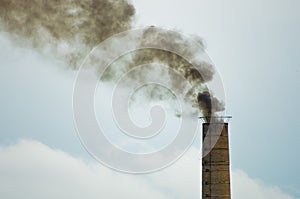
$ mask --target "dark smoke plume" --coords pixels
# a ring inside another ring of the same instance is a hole
[[[49,53],[53,53],[59,56],[65,58],[70,65],[76,68],[91,49],[105,39],[117,33],[130,29],[132,19],[134,15],[135,11],[134,7],[125,0],[0,0],[0,28],[4,31],[8,32],[13,35],[15,40],[29,42],[31,46],[43,51],[46,46],[51,48]]]
[[[102,41],[113,35],[131,28],[135,10],[133,6],[126,0],[0,0],[0,27],[2,31],[9,32],[12,38],[23,45],[28,45],[37,49],[40,51],[53,54],[59,58],[67,61],[68,65],[77,68],[91,49],[97,45]],[[132,53],[128,63],[124,64],[129,69],[137,65],[151,63],[161,63],[179,72],[189,81],[193,88],[188,92],[187,101],[199,110],[201,110],[204,116],[213,116],[215,113],[224,109],[224,105],[214,97],[210,95],[205,85],[205,83],[213,78],[214,71],[211,65],[204,61],[197,61],[197,57],[204,49],[202,40],[198,39],[198,47],[192,45],[178,33],[174,32],[162,32],[157,29],[150,27],[145,31],[143,36],[137,43],[141,46],[153,43],[154,40],[159,40],[160,44],[168,47],[172,49],[182,49],[185,58],[174,53],[162,50],[156,48],[140,50]],[[177,79],[170,77],[172,89],[183,90],[183,87]],[[113,79],[116,73],[120,73],[120,67],[115,70],[108,70],[105,80],[109,80]],[[135,80],[142,77],[148,72],[146,70],[143,74],[139,74],[131,78]],[[212,111],[212,103],[216,108]],[[186,60],[193,60],[193,64],[188,61]]]
[[[207,117],[211,116],[215,116],[216,112],[223,111],[224,109],[224,104],[215,97],[211,95],[206,86],[205,83],[209,81],[213,78],[214,73],[212,65],[198,57],[204,50],[204,46],[201,39],[195,39],[199,43],[196,46],[188,41],[180,34],[174,31],[165,32],[153,27],[149,27],[144,33],[143,37],[140,42],[140,46],[150,45],[154,43],[159,43],[159,45],[152,48],[141,50],[136,52],[133,59],[133,64],[137,65],[153,63],[161,63],[175,70],[184,76],[185,79],[192,85],[192,89],[188,93],[185,100],[197,108],[196,112],[190,112],[196,114],[200,111],[202,111],[203,116]],[[180,91],[184,90],[183,86],[174,76],[170,78],[172,89]],[[169,49],[182,49],[183,57],[172,52],[158,49],[161,46],[168,46]],[[139,76],[134,78],[143,78],[143,74],[139,74]],[[188,62],[192,59],[193,63]]]
[[[197,99],[200,110],[202,110],[204,117],[207,117],[214,116],[214,113],[219,111],[223,111],[224,109],[224,104],[222,103],[216,98],[212,96],[211,95],[208,91],[203,91],[205,92],[199,92],[197,96]]]

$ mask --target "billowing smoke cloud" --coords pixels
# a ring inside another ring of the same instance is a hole
[[[67,62],[70,67],[77,68],[91,49],[107,38],[113,35],[131,28],[135,10],[133,6],[126,0],[29,0],[0,0],[0,25],[1,29],[10,33],[14,40],[30,46],[36,48],[41,51],[52,54],[61,59]],[[150,26],[144,33],[143,37],[134,42],[141,46],[153,43],[154,40],[159,40],[161,45],[168,46],[172,49],[183,49],[185,56],[184,58],[172,52],[161,50],[157,48],[139,50],[132,53],[126,64],[129,69],[134,66],[143,64],[154,63],[158,63],[163,64],[181,73],[189,82],[193,88],[189,92],[187,96],[187,101],[193,105],[198,111],[201,110],[204,116],[212,116],[216,112],[221,111],[225,108],[216,98],[210,95],[205,85],[205,83],[213,78],[214,71],[211,65],[204,61],[196,58],[203,52],[204,47],[201,39],[196,39],[198,43],[197,47],[191,44],[180,34],[172,31],[168,32],[162,32]],[[172,89],[177,89],[181,92],[183,85],[174,77],[170,77]],[[119,69],[115,70],[111,70],[107,72],[106,80],[113,79],[115,74]],[[144,73],[131,78],[135,79],[143,78]],[[193,60],[192,64],[186,60]],[[157,88],[153,89],[161,93]],[[152,93],[150,96],[156,95]]]
[[[125,0],[35,0],[0,0],[0,21],[1,29],[8,32],[19,42],[26,42],[33,47],[43,50],[48,47],[51,49],[47,52],[66,59],[72,67],[77,67],[90,50],[99,43],[110,36],[128,29],[131,27],[131,22],[135,12],[134,7]]]

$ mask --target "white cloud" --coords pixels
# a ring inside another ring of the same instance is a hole
[[[182,198],[186,195],[196,199],[198,194],[194,194],[198,189],[197,184],[184,187],[187,183],[187,179],[193,179],[193,172],[190,170],[185,171],[183,170],[178,172],[178,176],[174,176],[170,178],[172,172],[179,169],[170,168],[169,172],[164,172],[146,175],[131,175],[115,172],[94,161],[86,162],[78,158],[76,158],[62,151],[53,149],[41,143],[30,140],[24,140],[15,145],[0,149],[0,198],[11,199],[28,198],[33,199],[37,198],[54,199],[63,199],[70,198],[75,199],[80,198],[91,199],[98,198],[113,199],[128,198],[132,199],[137,198],[147,198],[165,199]],[[187,168],[185,166],[179,164],[179,167]],[[195,158],[196,166],[198,160]],[[173,193],[177,196],[173,198]]]
[[[294,199],[294,197],[287,195],[289,194],[284,193],[277,187],[273,186],[269,186],[258,180],[251,179],[246,173],[240,170],[236,170],[232,172],[232,185],[233,189],[232,192],[233,198],[240,199],[238,198],[249,199],[271,199],[269,198],[276,199]]]
[[[200,198],[200,181],[199,162],[196,149],[192,149],[174,165],[160,172],[144,175],[131,175],[115,172],[93,161],[87,162],[79,158],[74,157],[62,151],[53,149],[39,142],[31,140],[23,140],[16,144],[0,149],[0,198],[11,199],[28,198],[32,199],[39,198],[51,199],[80,198],[91,199],[98,198],[113,199],[128,198],[132,199],[137,198],[173,199],[176,198],[181,199],[183,198],[196,199]],[[250,178],[243,171],[233,171],[233,198],[256,199],[292,199],[294,198],[281,192],[279,188],[271,187]]]

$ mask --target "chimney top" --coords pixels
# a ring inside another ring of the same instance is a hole
[[[229,121],[232,117],[233,116],[202,116],[198,118],[201,119],[203,122],[208,123],[228,123]]]

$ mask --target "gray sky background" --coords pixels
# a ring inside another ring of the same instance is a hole
[[[278,1],[265,0],[261,1],[225,1],[163,0],[141,1],[134,0],[134,4],[137,10],[136,26],[155,25],[170,28],[176,28],[186,34],[196,34],[203,38],[207,47],[207,51],[222,77],[226,94],[227,113],[234,116],[230,123],[230,143],[233,174],[233,190],[235,198],[250,198],[253,191],[258,193],[251,198],[300,198],[299,147],[298,141],[300,137],[298,133],[300,89],[300,62],[299,58],[300,46],[300,15],[299,10],[300,2],[296,0]],[[88,156],[77,138],[73,122],[72,107],[72,90],[76,72],[58,66],[59,62],[48,58],[31,49],[22,48],[9,39],[8,33],[0,32],[0,39],[0,111],[0,146],[0,173],[6,178],[1,178],[0,183],[11,188],[21,187],[31,179],[36,183],[39,178],[54,184],[55,180],[43,174],[55,170],[58,177],[61,171],[67,179],[62,186],[64,190],[56,189],[56,193],[70,192],[82,188],[82,195],[86,192],[93,193],[86,198],[93,198],[100,195],[106,198],[119,198],[113,189],[101,192],[97,192],[97,185],[108,188],[113,185],[126,186],[120,193],[132,198],[139,198],[147,194],[159,198],[180,198],[184,197],[197,198],[199,187],[193,184],[200,183],[197,167],[199,162],[192,158],[198,154],[194,146],[183,159],[165,171],[144,177],[120,175],[103,167]],[[91,187],[71,184],[83,179],[90,182]],[[5,198],[20,198],[12,191],[3,191]],[[142,191],[132,195],[127,191],[140,185]],[[28,198],[34,198],[29,188],[20,192]],[[40,165],[40,161],[49,161],[50,166]],[[60,167],[51,164],[56,161],[60,164],[66,162]],[[22,173],[22,179],[18,179],[17,173]],[[178,183],[173,184],[176,173]],[[36,171],[35,167],[41,168],[40,173]],[[73,165],[75,170],[67,172]],[[187,173],[182,170],[196,170]],[[40,194],[47,194],[42,188]],[[102,177],[108,184],[101,181]],[[190,181],[187,187],[185,181]],[[177,189],[184,186],[186,189]]]

